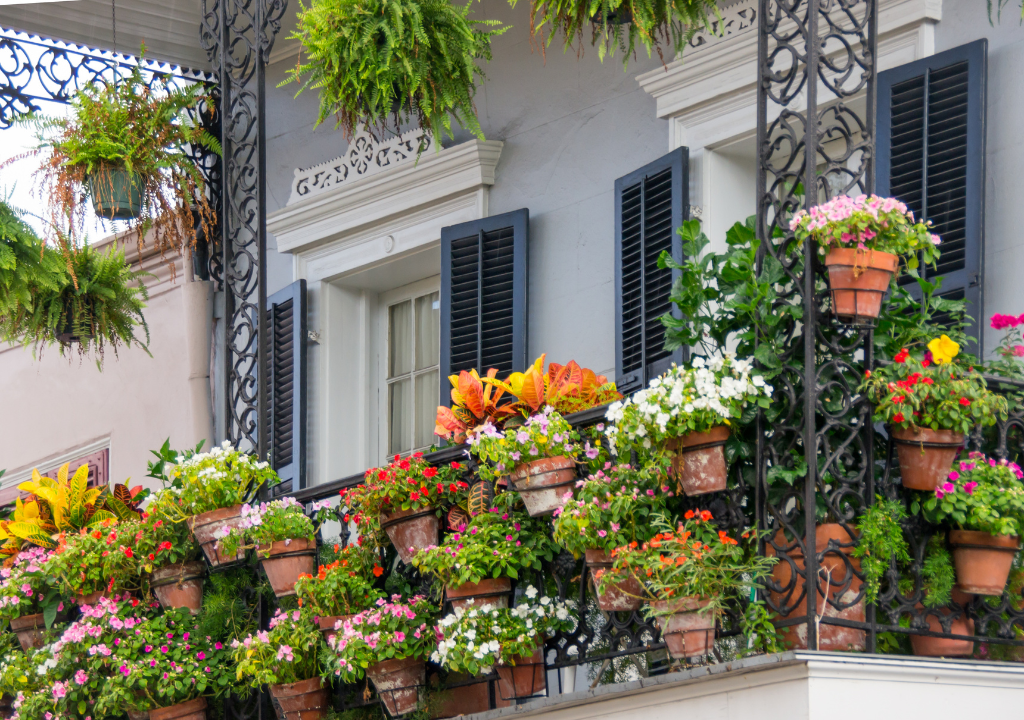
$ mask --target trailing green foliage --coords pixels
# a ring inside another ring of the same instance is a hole
[[[948,605],[951,601],[951,594],[955,584],[955,572],[950,552],[946,547],[944,534],[935,534],[930,539],[927,545],[921,569],[922,588],[924,593],[923,604],[927,607],[938,607]]]
[[[875,357],[891,358],[904,348],[912,350],[925,347],[931,340],[944,334],[963,348],[968,342],[967,327],[971,319],[966,313],[966,300],[958,300],[936,296],[941,290],[942,277],[936,278],[934,282],[921,278],[917,270],[910,270],[905,274],[914,278],[921,296],[920,301],[911,295],[911,285],[892,285],[889,301],[883,305],[874,334]]]
[[[22,218],[23,212],[12,207],[6,201],[0,200],[0,340],[17,341],[20,337],[22,324],[27,316],[31,315],[38,299],[58,293],[70,281],[63,261],[57,252],[45,247],[43,242]]]
[[[906,511],[901,501],[877,498],[875,504],[865,510],[858,523],[859,542],[852,552],[853,557],[860,559],[864,580],[865,599],[869,603],[876,603],[882,579],[890,569],[893,560],[900,564],[910,564],[909,548],[900,523],[906,519]]]
[[[453,136],[453,121],[483,139],[473,100],[476,79],[484,77],[476,62],[491,59],[490,38],[505,32],[498,21],[470,21],[471,0],[463,7],[454,6],[447,0],[311,0],[309,6],[300,3],[298,26],[290,39],[301,40],[306,59],[300,59],[283,84],[299,81],[302,90],[314,88],[320,92],[319,124],[334,114],[337,124],[351,137],[359,126],[384,130],[390,115],[396,127],[413,117],[439,141],[443,134]]]

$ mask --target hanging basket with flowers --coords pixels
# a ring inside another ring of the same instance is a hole
[[[335,627],[338,623],[351,619],[355,614],[371,607],[381,595],[380,591],[373,587],[375,579],[383,575],[383,568],[379,565],[377,552],[360,543],[347,545],[343,549],[338,543],[321,549],[320,565],[316,574],[301,574],[294,587],[299,607],[314,612],[320,630],[328,639],[336,633]]]

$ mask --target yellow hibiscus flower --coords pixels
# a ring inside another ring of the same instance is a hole
[[[943,334],[938,338],[934,339],[928,343],[928,348],[931,352],[933,360],[937,365],[947,364],[958,355],[960,348],[959,344],[951,340],[947,335]]]

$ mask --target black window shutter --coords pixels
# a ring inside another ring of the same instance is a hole
[[[482,375],[490,368],[498,368],[500,377],[515,371],[524,371],[527,365],[527,292],[529,212],[526,208],[491,217],[442,228],[441,317],[440,367],[441,375],[441,404],[450,405],[450,387],[447,376],[475,368]]]
[[[615,269],[617,386],[620,391],[628,394],[641,388],[675,362],[682,362],[686,356],[682,349],[672,352],[665,351],[665,328],[660,319],[667,312],[678,313],[670,301],[671,288],[678,271],[658,269],[658,257],[666,249],[678,260],[682,260],[681,240],[677,231],[689,214],[688,181],[688,148],[680,148],[617,180],[615,184]]]
[[[271,330],[269,367],[270,431],[270,463],[283,482],[274,494],[294,491],[306,487],[306,345],[307,329],[306,306],[306,280],[300,279],[268,298],[268,323]]]
[[[981,356],[982,344],[984,257],[984,200],[986,105],[987,41],[983,39],[878,74],[876,193],[897,198],[906,203],[918,218],[933,221],[933,231],[942,237],[941,255],[935,270],[924,268],[921,275],[930,281],[942,276],[939,297],[968,300],[967,313],[974,321],[968,331],[977,341],[969,350]]]

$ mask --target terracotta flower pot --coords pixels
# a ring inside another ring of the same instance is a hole
[[[510,474],[510,479],[515,490],[520,493],[529,515],[535,517],[551,514],[563,505],[565,494],[571,490],[576,478],[575,463],[572,458],[564,456],[543,458],[517,466]]]
[[[672,462],[672,474],[687,497],[726,490],[728,468],[723,447],[731,432],[729,426],[716,426],[706,433],[692,433],[666,441],[666,448],[675,453]]]
[[[300,574],[313,575],[316,571],[316,545],[305,539],[293,539],[273,542],[270,546],[257,546],[256,551],[263,569],[274,592],[276,597],[295,595],[294,587]]]
[[[203,591],[203,579],[206,568],[202,562],[189,562],[162,566],[154,570],[152,575],[151,586],[156,597],[164,609],[183,607],[188,608],[192,614],[197,614],[201,608]]]
[[[1005,535],[997,536],[977,531],[951,530],[949,537],[957,579],[957,588],[963,592],[989,596],[1000,596],[1004,591],[1013,560],[1019,547],[1019,538]]]
[[[479,682],[468,684],[463,684],[473,680],[474,676],[463,673],[450,673],[447,678],[448,685],[459,685],[453,692],[443,694],[439,706],[431,715],[435,720],[441,718],[449,718],[489,711],[491,707],[490,679],[486,676]],[[512,702],[501,697],[501,692],[494,692],[494,703],[496,708],[510,707]]]
[[[44,643],[43,634],[45,630],[44,614],[39,613],[13,618],[10,622],[11,630],[16,634],[23,650],[27,653],[30,649],[42,647]]]
[[[892,276],[898,269],[899,257],[894,254],[871,250],[866,251],[855,248],[833,248],[826,256],[825,263],[829,273],[829,282],[832,298],[833,312],[843,323],[862,324],[878,317],[884,295],[888,290]]]
[[[974,641],[916,635],[909,635],[914,655],[925,657],[959,657],[972,656],[974,649]],[[953,613],[947,608],[926,609],[922,604],[917,604],[916,609],[923,611],[930,632],[944,632],[939,616],[947,616]],[[950,624],[950,633],[957,635],[975,635],[975,624],[973,619],[962,614]],[[964,607],[971,599],[971,595],[953,589],[952,600]]]
[[[467,583],[454,587],[447,587],[446,592],[447,598],[451,602],[453,609],[467,609],[472,605],[480,606],[489,605],[498,608],[507,608],[509,603],[509,595],[511,591],[511,580],[507,578],[497,578],[495,579],[484,579],[477,583]]]
[[[512,659],[514,665],[497,665],[499,695],[505,700],[510,700],[529,697],[536,695],[546,690],[546,669],[541,645],[529,656],[518,655]]]
[[[964,435],[956,430],[933,430],[923,428],[916,432],[909,429],[893,429],[892,434],[896,446],[903,486],[913,490],[932,491],[947,481],[953,464],[964,443]]]
[[[197,543],[201,548],[210,566],[215,567],[228,563],[244,560],[244,550],[240,550],[234,557],[228,557],[220,553],[218,549],[218,538],[216,534],[223,528],[238,528],[242,521],[240,504],[229,507],[215,510],[193,516],[188,520],[189,526]]]
[[[101,590],[90,593],[84,595],[80,595],[75,598],[75,603],[80,606],[88,605],[89,606],[95,605],[101,598],[109,597],[107,590]]]
[[[125,220],[138,217],[142,209],[142,195],[144,188],[143,180],[138,174],[129,172],[123,168],[117,168],[103,164],[99,172],[88,177],[88,186],[96,215],[105,219]]]
[[[310,679],[288,684],[271,685],[269,689],[272,696],[279,720],[319,720],[325,716],[330,708],[328,692],[319,676]]]
[[[418,550],[437,544],[440,527],[439,519],[432,508],[416,510],[406,510],[380,516],[381,526],[387,533],[399,556],[404,563],[411,564],[412,559]]]
[[[320,631],[324,636],[328,640],[339,632],[334,628],[338,622],[344,622],[351,619],[356,614],[346,614],[348,615],[328,616],[322,616],[318,618],[318,624]]]
[[[150,710],[134,710],[130,709],[126,711],[128,720],[150,720]]]
[[[149,712],[150,720],[206,720],[207,716],[207,702],[205,698],[197,698],[197,699],[167,707],[154,709]]]
[[[856,600],[861,591],[862,581],[854,574],[860,571],[860,560],[850,557],[853,545],[826,554],[819,564],[819,570],[816,611],[819,616],[861,622],[865,621],[864,599]],[[803,592],[804,580],[800,574],[805,568],[802,549],[798,546],[792,550],[772,568],[773,583],[784,589],[770,592],[772,604],[777,608],[791,607],[783,619],[805,618],[807,614],[807,595]],[[833,651],[862,651],[866,644],[866,634],[863,630],[820,622],[819,626],[818,649]],[[818,526],[816,530],[816,547],[819,554],[827,547],[830,538],[847,545],[854,540],[838,522]],[[799,623],[782,628],[784,639],[792,649],[807,649],[807,623]],[[781,530],[775,535],[775,541],[781,548],[790,544]],[[775,548],[770,543],[766,549],[769,556],[776,556]],[[826,577],[829,602],[825,600]],[[833,603],[840,605],[842,609],[836,608]]]
[[[367,668],[366,673],[391,716],[405,715],[418,707],[419,688],[425,684],[426,676],[426,667],[424,661],[414,658],[399,660],[389,660],[371,665]]]
[[[596,576],[599,572],[611,570],[613,563],[611,556],[602,550],[594,549],[587,549],[586,554],[586,563],[589,568],[594,589],[597,595],[599,608],[604,612],[632,611],[637,610],[642,604],[641,590],[639,582],[631,576],[623,581],[612,584],[608,583],[604,584],[603,589]]]
[[[693,596],[664,601],[653,601],[650,606],[657,612],[671,611],[671,615],[658,615],[657,619],[664,639],[673,658],[687,658],[706,655],[714,646],[716,618],[714,612],[701,612],[711,600]]]

